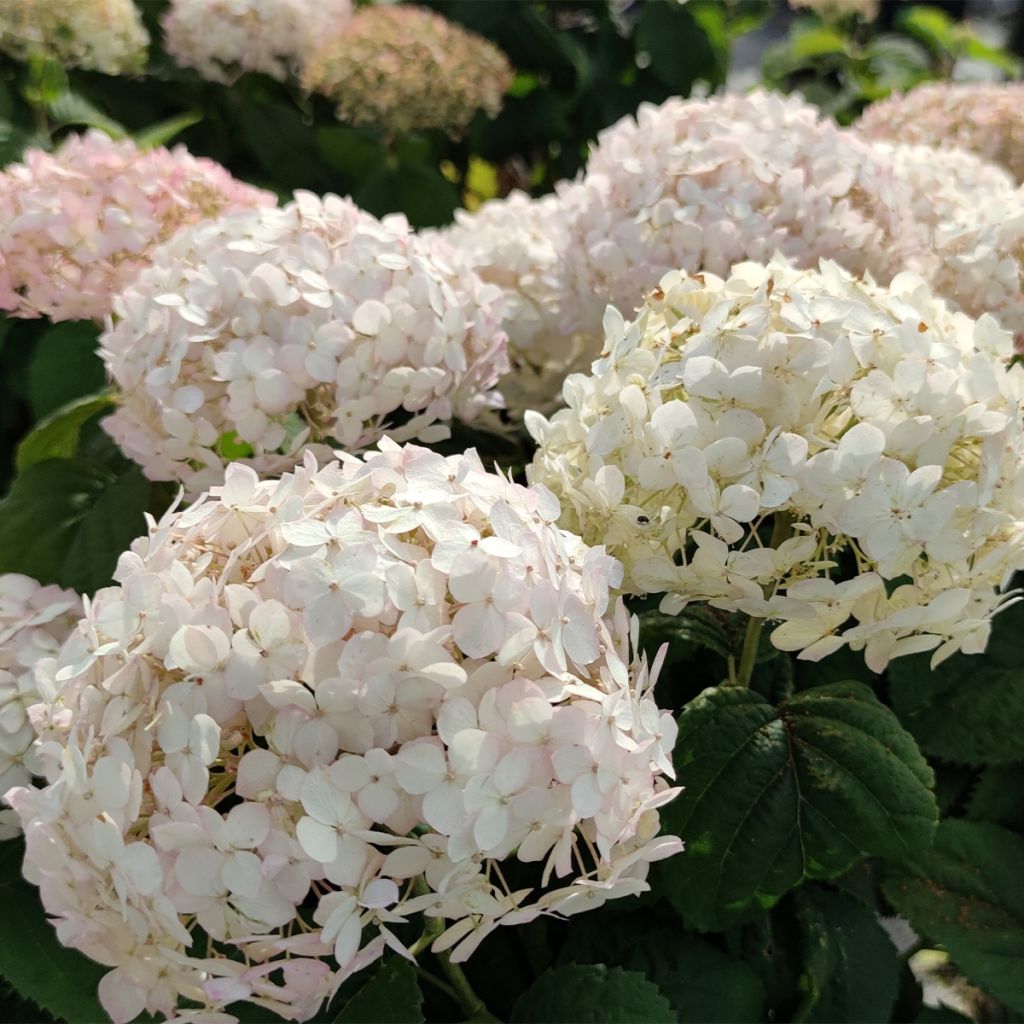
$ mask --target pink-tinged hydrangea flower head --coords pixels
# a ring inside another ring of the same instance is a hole
[[[930,83],[868,106],[855,127],[866,137],[933,146],[939,148],[953,146],[970,151],[1005,167],[1018,182],[1024,182],[1024,83]]]
[[[239,182],[213,161],[191,156],[182,146],[141,151],[130,141],[114,141],[97,130],[82,136],[70,135],[53,154],[29,149],[22,163],[9,166],[0,174],[0,309],[19,317],[46,316],[53,320],[88,319],[100,321],[110,314],[114,294],[124,288],[151,259],[154,248],[182,227],[236,208],[274,205],[274,195]]]
[[[679,268],[722,275],[736,262],[748,259],[765,262],[778,251],[801,266],[812,266],[821,258],[835,259],[852,270],[887,279],[900,267],[899,248],[908,219],[909,195],[894,179],[890,165],[853,133],[843,131],[797,97],[755,92],[748,96],[730,95],[704,100],[670,99],[659,106],[643,104],[634,118],[626,117],[600,134],[580,183],[563,188],[572,236],[567,267],[575,308],[590,312],[578,329],[596,331],[605,302],[632,311],[666,271]]]
[[[351,0],[172,0],[162,19],[165,46],[180,66],[194,68],[205,80],[231,82],[244,72],[259,72],[283,81],[298,71],[325,38],[333,38],[345,29],[352,16]]]
[[[659,836],[659,807],[669,799],[674,722],[651,699],[652,671],[630,655],[637,627],[608,596],[620,579],[616,560],[554,526],[558,505],[544,488],[523,488],[485,470],[473,451],[453,457],[383,441],[379,452],[318,467],[312,455],[279,482],[260,481],[249,466],[229,466],[225,482],[185,511],[168,514],[119,561],[116,586],[100,591],[49,671],[61,686],[53,699],[70,712],[40,749],[49,785],[7,794],[23,820],[27,841],[26,876],[37,884],[62,941],[110,967],[98,994],[116,1024],[145,1011],[172,1016],[181,997],[214,1011],[247,999],[295,1020],[310,1019],[342,980],[391,949],[411,956],[396,926],[435,918],[444,925],[431,947],[464,961],[491,930],[549,914],[571,914],[644,891],[649,863],[679,850],[678,839]],[[496,863],[519,860],[514,889]],[[210,938],[193,944],[194,925]]]
[[[500,402],[492,387],[507,366],[500,291],[458,265],[442,241],[418,239],[401,215],[378,220],[346,200],[303,193],[284,208],[238,212],[180,233],[156,254],[153,265],[117,299],[117,323],[101,337],[101,353],[122,396],[120,409],[104,423],[108,431],[153,480],[180,480],[192,494],[222,480],[225,461],[238,456],[262,473],[277,473],[297,463],[302,445],[333,443],[350,450],[367,447],[386,432],[398,440],[443,438],[453,417],[470,422]]]
[[[41,699],[34,670],[40,660],[55,655],[72,631],[81,614],[81,602],[75,593],[53,586],[42,586],[35,579],[19,574],[0,574],[0,794],[15,786],[28,786],[33,774],[40,774],[42,769],[35,752],[36,729],[32,720],[33,708]],[[17,832],[17,815],[9,809],[0,811],[0,839],[9,838]]]
[[[823,262],[820,271],[799,271],[779,258],[767,265],[740,264],[728,279],[675,272],[666,275],[632,324],[608,308],[606,352],[587,375],[573,375],[565,385],[566,408],[549,419],[528,413],[526,423],[540,447],[529,475],[560,497],[563,525],[590,540],[599,538],[624,562],[627,591],[667,594],[662,608],[675,612],[692,600],[783,622],[771,634],[776,646],[818,659],[844,645],[861,650],[875,672],[897,655],[933,649],[935,663],[957,650],[973,653],[984,649],[1005,580],[1024,565],[1024,368],[1011,366],[1011,336],[986,315],[975,321],[937,301],[918,278],[901,273],[887,289],[857,282],[835,264]],[[839,563],[855,569],[853,579],[836,583],[828,577]]]
[[[534,199],[518,191],[505,198],[488,201],[475,212],[457,211],[455,224],[439,233],[484,280],[500,287],[505,297],[505,320],[512,371],[501,381],[501,390],[511,411],[519,415],[528,408],[546,411],[558,405],[562,383],[569,372],[584,368],[600,349],[600,333],[587,334],[562,327],[566,323],[585,319],[576,311],[566,307],[572,296],[565,286],[565,263],[570,257],[566,203],[557,194]]]
[[[133,0],[5,0],[0,5],[0,51],[23,62],[35,53],[54,60],[67,67],[80,67],[111,75],[139,73],[146,63],[149,38]]]
[[[415,130],[440,129],[457,138],[462,134],[479,109],[492,118],[497,115],[514,74],[504,54],[484,38],[426,9],[404,6],[368,6],[357,11],[345,33],[325,39],[304,68],[302,80],[308,91],[322,93],[337,103],[337,117],[350,123],[376,125],[389,134],[402,135]]]

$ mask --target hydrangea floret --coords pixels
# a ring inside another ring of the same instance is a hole
[[[30,577],[19,574],[2,574],[0,578],[0,794],[15,786],[28,786],[33,775],[41,773],[41,766],[35,753],[36,729],[28,711],[41,701],[33,669],[42,659],[53,657],[73,630],[82,612],[81,601],[76,593],[54,586],[43,586]],[[0,839],[7,839],[19,832],[15,811],[6,808],[0,811]]]
[[[961,83],[940,82],[921,85],[905,94],[898,94],[870,105],[855,125],[865,137],[928,145],[938,148],[959,147],[1005,167],[1017,182],[1024,182],[1024,83]]]
[[[629,313],[665,273],[674,269],[723,275],[736,261],[768,261],[777,250],[800,266],[813,266],[821,258],[835,259],[855,272],[868,271],[885,281],[902,268],[903,235],[910,229],[912,192],[895,177],[890,162],[857,135],[840,129],[802,99],[758,91],[746,96],[729,95],[707,99],[670,99],[659,106],[648,104],[600,133],[580,182],[562,186],[572,235],[566,267],[570,296],[565,305],[589,318],[575,325],[579,330],[600,331],[600,312],[608,302]]]
[[[293,1020],[310,1019],[345,979],[389,950],[408,957],[426,945],[458,964],[493,930],[548,914],[569,916],[645,890],[649,863],[680,850],[678,839],[659,836],[659,808],[677,792],[668,782],[675,724],[650,695],[657,668],[634,656],[637,627],[609,596],[621,577],[617,561],[555,526],[559,505],[544,487],[525,488],[486,471],[473,451],[453,457],[382,441],[379,452],[318,466],[312,454],[279,481],[260,481],[249,466],[229,466],[225,482],[184,511],[171,511],[119,559],[115,585],[96,593],[76,631],[42,673],[54,682],[46,700],[61,712],[39,750],[48,785],[7,793],[25,826],[25,875],[37,885],[62,942],[109,967],[98,996],[116,1024],[146,1012],[206,1022],[234,1001],[251,1001]],[[405,922],[427,925],[418,944],[398,937]],[[511,888],[499,862],[519,861]]]
[[[229,83],[245,72],[261,72],[282,82],[297,73],[325,38],[332,38],[344,31],[352,16],[351,0],[172,0],[161,21],[166,49],[180,66],[193,68],[206,80]]]
[[[102,320],[110,314],[114,294],[124,288],[152,258],[154,248],[181,228],[231,209],[275,205],[273,194],[237,181],[215,161],[191,156],[183,146],[140,151],[131,140],[115,141],[97,130],[70,136],[52,153],[30,148],[21,163],[8,166],[0,175],[0,308],[12,316]]]
[[[302,82],[309,91],[321,93],[336,102],[338,119],[357,125],[375,125],[391,136],[420,130],[439,129],[456,138],[462,135],[479,109],[492,118],[498,114],[514,74],[504,54],[486,39],[425,8],[402,6],[367,6],[358,10],[344,33],[325,39],[304,68]]]
[[[561,385],[568,373],[585,369],[601,346],[599,331],[589,335],[563,327],[586,318],[566,306],[570,297],[564,283],[564,266],[569,257],[570,232],[563,198],[552,194],[535,199],[517,190],[506,197],[485,202],[476,212],[456,211],[456,224],[439,232],[483,280],[501,287],[505,300],[505,319],[511,371],[501,382],[501,390],[510,411],[519,416],[528,408],[548,411],[560,404]]]
[[[598,537],[624,562],[626,591],[664,593],[663,610],[677,612],[693,601],[780,622],[770,636],[776,646],[815,660],[849,644],[875,672],[903,653],[932,650],[933,665],[956,651],[980,652],[987,642],[991,617],[1009,597],[1000,589],[1024,562],[1024,452],[1021,367],[1009,366],[1012,338],[988,315],[975,320],[953,312],[913,275],[899,274],[888,289],[855,278],[826,260],[818,271],[800,271],[779,257],[768,264],[741,263],[728,279],[675,272],[666,275],[632,324],[608,308],[606,349],[588,376],[574,374],[565,385],[566,408],[549,419],[528,413],[527,425],[539,446],[529,478],[547,484],[563,504],[562,524],[591,542]]]
[[[23,62],[35,54],[54,60],[67,67],[80,67],[111,75],[140,73],[146,63],[149,37],[135,4],[130,0],[5,0],[0,6],[0,52]]]
[[[237,457],[267,475],[278,473],[300,461],[302,446],[336,444],[350,450],[368,447],[387,431],[395,440],[442,440],[453,417],[470,422],[501,403],[493,385],[507,366],[500,291],[463,268],[439,239],[420,240],[400,214],[378,220],[342,198],[300,193],[286,207],[237,212],[181,233],[159,250],[152,266],[116,300],[116,324],[101,336],[101,354],[121,395],[119,408],[103,425],[152,480],[180,480],[192,495],[223,479],[225,463]]]

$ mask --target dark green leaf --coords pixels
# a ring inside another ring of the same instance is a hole
[[[445,179],[435,167],[409,163],[394,169],[386,169],[367,181],[353,197],[359,205],[378,216],[393,212],[403,212],[415,228],[449,224],[459,203],[459,193],[453,184]]]
[[[1024,629],[1024,601],[997,615],[985,655],[954,655],[931,671],[928,654],[896,659],[889,668],[892,703],[903,724],[910,730],[926,753],[954,762],[982,764],[1004,763],[1024,759],[1024,647],[1019,640]]]
[[[28,369],[28,397],[35,419],[40,420],[76,399],[99,391],[106,384],[106,373],[97,352],[98,328],[90,322],[70,321],[58,324],[49,330],[40,338]]]
[[[108,969],[61,945],[40,903],[38,891],[21,878],[21,865],[25,846],[21,840],[9,840],[0,845],[0,902],[4,910],[0,917],[0,968],[4,977],[19,994],[71,1024],[94,1024],[108,1019],[98,1002],[97,985]]]
[[[33,464],[54,458],[70,458],[76,454],[82,428],[93,416],[115,404],[112,392],[105,392],[98,395],[86,396],[75,400],[53,413],[37,425],[21,442],[17,450],[16,463],[19,471],[23,471]]]
[[[382,965],[346,1004],[334,1019],[335,1024],[421,1024],[424,1020],[422,1009],[422,994],[418,986],[416,968],[404,959],[396,958]]]
[[[0,503],[0,572],[21,572],[47,583],[56,583],[88,594],[109,583],[118,557],[145,530],[144,513],[149,495],[149,484],[135,466],[118,473],[101,464],[80,459],[53,459],[34,464],[16,478],[8,497]]]
[[[147,150],[162,146],[190,127],[202,121],[204,115],[198,110],[189,110],[157,123],[133,134],[133,139],[138,148],[142,150]]]
[[[601,965],[567,965],[546,971],[516,1002],[511,1018],[514,1024],[548,1024],[553,1021],[572,1024],[671,1024],[676,1018],[668,1001],[658,988],[639,973]]]
[[[841,874],[865,854],[898,856],[928,844],[937,818],[930,769],[893,714],[862,684],[848,681],[801,692],[776,709],[756,692],[738,687],[709,688],[682,711],[674,764],[687,788],[663,813],[663,829],[686,840],[687,852],[658,865],[659,891],[677,908],[692,928],[722,929],[757,908],[768,908],[806,877],[829,878]]]
[[[78,125],[101,130],[114,139],[124,139],[128,131],[118,122],[108,116],[90,101],[81,95],[71,91],[66,91],[53,100],[48,106],[50,117],[59,125]]]
[[[816,887],[799,891],[796,895],[798,912],[803,929],[802,955],[804,970],[800,983],[805,995],[792,1020],[811,1022],[841,1021],[852,1024],[888,1021],[899,988],[899,961],[896,949],[874,914],[855,900],[843,894]]]
[[[974,786],[966,808],[967,816],[975,820],[984,820],[1019,829],[1024,825],[1024,761],[1011,764],[991,766],[983,771]]]
[[[638,972],[654,983],[670,1003],[679,1022],[747,1022],[761,1019],[765,1000],[764,985],[751,967],[696,936],[683,933],[676,925],[650,920],[647,914],[634,913],[605,920],[576,920],[559,958],[562,963],[608,963]]]
[[[662,643],[670,643],[669,653],[670,657],[688,649],[702,648],[712,651],[724,658],[728,658],[733,652],[732,645],[721,621],[699,607],[685,609],[680,615],[669,615],[656,611],[645,611],[640,615],[641,633],[641,646],[652,658]]]
[[[999,1001],[1020,1012],[1024,1007],[1024,838],[998,826],[987,823],[950,819],[941,822],[932,846],[910,855],[898,869],[893,869],[883,887],[886,898],[920,935],[942,945],[967,977]]]
[[[671,3],[645,3],[634,36],[637,49],[648,56],[651,70],[658,79],[679,95],[688,95],[698,80],[704,80],[714,86],[720,83],[724,76],[728,45],[720,10],[718,18],[708,5],[702,5],[700,21],[685,5]]]

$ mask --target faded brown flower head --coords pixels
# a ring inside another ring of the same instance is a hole
[[[324,94],[336,102],[338,118],[354,124],[375,124],[390,134],[402,134],[416,130],[439,128],[455,138],[462,134],[477,111],[483,109],[490,118],[497,115],[514,72],[504,54],[485,39],[428,10],[410,6],[365,8],[358,11],[345,32],[325,42],[308,61],[302,77],[306,89]]]

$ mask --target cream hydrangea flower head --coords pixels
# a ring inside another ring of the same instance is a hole
[[[114,294],[124,288],[152,258],[154,248],[181,228],[230,209],[275,205],[273,194],[237,181],[215,161],[191,156],[183,146],[140,151],[131,140],[115,141],[97,130],[70,136],[52,153],[30,148],[21,163],[7,166],[0,175],[0,308],[12,316],[102,320],[110,314]]]
[[[338,118],[351,123],[376,125],[389,134],[402,135],[415,130],[440,129],[457,138],[462,134],[479,109],[492,118],[497,115],[514,74],[504,54],[489,41],[427,9],[404,5],[398,6],[368,6],[358,10],[346,32],[325,39],[307,63],[301,78],[306,89],[323,94],[336,102]]]
[[[940,148],[955,146],[975,153],[1006,168],[1017,182],[1024,182],[1024,83],[954,83],[943,82],[921,85],[905,94],[897,95],[870,105],[855,126],[865,137],[928,145]]]
[[[15,786],[29,785],[33,774],[41,774],[42,769],[35,751],[36,730],[30,716],[30,709],[40,701],[34,670],[41,659],[54,656],[71,633],[82,611],[81,602],[77,594],[54,586],[43,586],[30,577],[18,574],[2,574],[0,578],[0,794]],[[7,839],[18,832],[17,815],[10,809],[0,810],[0,839]]]
[[[546,412],[560,404],[561,386],[568,373],[585,369],[601,346],[600,332],[589,334],[564,328],[565,324],[584,320],[582,314],[566,306],[571,297],[565,286],[565,263],[570,257],[566,204],[560,196],[551,194],[536,199],[517,191],[502,199],[488,200],[476,212],[456,211],[456,224],[438,232],[482,279],[501,288],[505,297],[505,329],[508,334],[511,371],[499,384],[509,409],[519,417],[528,407]]]
[[[101,354],[122,395],[120,408],[104,422],[105,429],[153,480],[180,480],[192,495],[223,479],[225,462],[239,457],[262,473],[277,474],[298,462],[303,445],[334,443],[350,450],[367,447],[386,432],[395,440],[441,440],[454,417],[469,422],[501,404],[493,385],[507,367],[500,291],[463,269],[440,240],[419,240],[399,214],[379,221],[342,198],[299,193],[285,208],[238,212],[179,234],[158,252],[151,267],[116,300],[116,324],[101,336]]]
[[[852,270],[886,280],[901,267],[901,247],[909,222],[910,195],[894,177],[890,163],[855,134],[842,130],[801,99],[757,91],[746,96],[735,95],[689,100],[673,98],[658,106],[647,104],[601,133],[580,182],[562,189],[569,211],[571,238],[567,268],[573,306],[588,318],[574,326],[588,332],[599,330],[599,312],[607,302],[629,312],[669,269],[726,274],[733,263],[748,259],[765,262],[778,250],[802,267],[813,265],[819,258],[834,258]]]
[[[141,72],[146,62],[149,38],[133,0],[0,0],[0,52],[22,61],[37,53],[57,61],[67,67],[80,67],[112,75]]]
[[[352,0],[172,0],[161,21],[166,48],[179,65],[193,68],[206,80],[231,83],[243,72],[260,72],[282,81],[299,70],[325,38],[332,38],[344,31],[352,16]]]
[[[425,917],[444,923],[431,947],[464,961],[491,930],[549,914],[569,915],[645,890],[649,863],[680,850],[678,839],[659,836],[659,808],[677,792],[667,784],[676,725],[651,699],[654,671],[632,656],[638,627],[608,595],[621,576],[616,560],[552,525],[559,506],[544,488],[527,489],[485,471],[474,452],[451,457],[383,441],[379,452],[318,467],[312,455],[279,482],[260,481],[249,466],[229,466],[225,483],[183,512],[171,512],[119,560],[116,586],[101,590],[46,674],[55,681],[48,705],[63,712],[39,750],[49,785],[7,793],[26,829],[25,875],[37,885],[62,942],[109,966],[98,996],[116,1024],[147,1011],[172,1017],[181,998],[215,1013],[236,1000],[251,1000],[292,1020],[310,1019],[344,979],[390,949],[411,956],[393,926]],[[526,865],[531,879],[510,890],[497,863],[511,857]]]
[[[901,273],[887,290],[855,279],[826,261],[818,271],[800,271],[778,257],[767,265],[740,264],[728,279],[675,272],[666,275],[632,324],[608,308],[606,349],[588,376],[571,376],[564,387],[567,407],[549,419],[528,413],[527,425],[540,447],[528,475],[551,488],[563,504],[562,524],[592,542],[599,537],[625,563],[625,590],[667,594],[662,607],[676,612],[692,600],[783,622],[771,633],[775,646],[817,659],[844,645],[864,650],[868,666],[879,672],[893,656],[933,649],[935,662],[958,650],[983,650],[993,614],[1004,599],[998,589],[1024,562],[1024,451],[1021,367],[1008,368],[1012,338],[987,315],[976,321],[952,312],[915,277]],[[839,584],[829,577],[839,565],[855,574]]]

